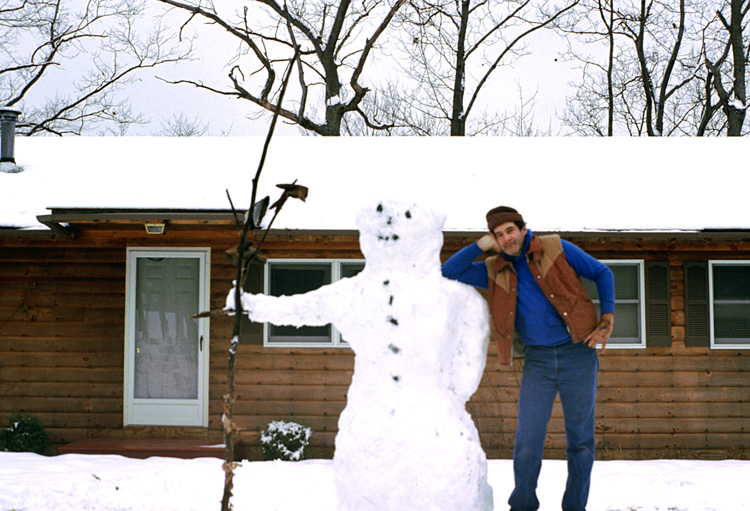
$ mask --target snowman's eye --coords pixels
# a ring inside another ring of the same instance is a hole
[[[377,209],[376,209],[378,213],[382,213],[383,209],[383,208],[382,204],[378,204]]]
[[[405,214],[406,218],[411,219],[412,217],[411,212],[407,210]]]

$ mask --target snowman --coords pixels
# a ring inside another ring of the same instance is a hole
[[[243,307],[253,321],[293,326],[334,324],[355,353],[354,372],[335,441],[334,472],[338,511],[489,511],[493,509],[492,487],[487,483],[487,463],[475,425],[464,407],[479,384],[485,366],[489,324],[486,302],[472,287],[442,277],[440,257],[444,215],[425,210],[417,205],[393,201],[379,201],[361,210],[357,216],[361,249],[366,259],[365,268],[357,275],[300,295],[276,297],[243,293]],[[233,303],[234,292],[229,292],[228,305]]]

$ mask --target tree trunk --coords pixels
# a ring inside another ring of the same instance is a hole
[[[640,71],[645,100],[645,117],[646,131],[648,136],[656,136],[653,125],[654,93],[652,79],[648,68],[644,45],[646,34],[645,30],[647,14],[646,1],[641,0],[641,4],[639,24],[639,31],[636,40],[636,47],[638,59],[640,67]]]
[[[451,119],[451,136],[465,136],[466,124],[466,116],[464,110],[464,100],[466,72],[466,37],[469,20],[470,0],[462,0],[460,17],[461,23],[459,30],[456,52],[456,70],[454,79],[453,97]]]
[[[614,49],[615,45],[614,38],[614,0],[612,0],[610,4],[608,26],[608,40],[609,48],[607,72],[607,84],[608,90],[607,94],[608,102],[608,106],[607,137],[613,137],[614,113],[614,101],[613,78],[614,56]],[[600,10],[601,8],[601,1],[600,3]]]
[[[725,106],[727,114],[728,125],[727,136],[741,136],[747,109],[747,103],[745,73],[746,68],[745,55],[743,44],[742,23],[743,15],[742,8],[743,0],[731,0],[730,8],[731,14],[729,31],[730,43],[732,48],[734,91],[735,100],[739,101],[742,105],[736,105],[731,103],[731,97],[729,98],[730,103]]]

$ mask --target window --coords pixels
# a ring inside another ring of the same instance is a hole
[[[711,331],[711,348],[750,348],[750,261],[739,262],[723,261],[710,261],[709,266],[710,319]]]
[[[268,261],[265,267],[264,282],[264,293],[274,296],[299,294],[313,290],[344,278],[353,277],[364,268],[364,261],[356,260],[285,260],[277,259]],[[264,326],[264,345],[269,346],[313,347],[330,346],[348,346],[340,334],[332,325],[309,327],[280,326],[268,324]]]
[[[645,294],[644,261],[619,260],[601,261],[612,270],[615,282],[615,324],[613,332],[607,344],[607,348],[615,347],[626,348],[642,348],[646,346],[645,339]],[[598,293],[594,282],[582,279],[583,284],[597,309],[597,314],[600,314]]]

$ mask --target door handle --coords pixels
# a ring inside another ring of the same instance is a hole
[[[199,339],[199,351],[203,352],[203,340],[204,338],[202,334]]]

